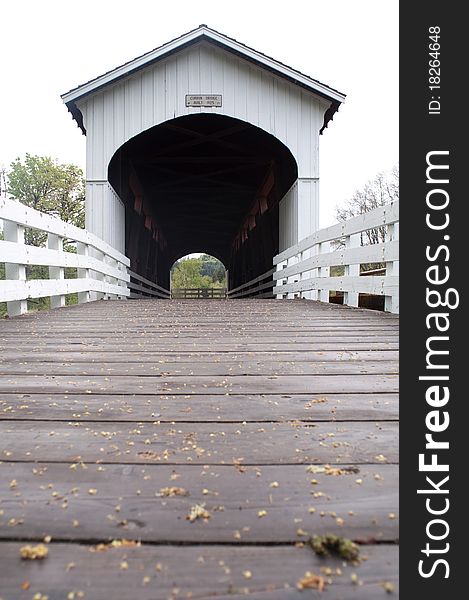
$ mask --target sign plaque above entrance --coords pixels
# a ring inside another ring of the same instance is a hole
[[[185,103],[187,107],[222,107],[222,95],[212,95],[202,94],[200,95],[185,95]]]

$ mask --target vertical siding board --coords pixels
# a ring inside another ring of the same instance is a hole
[[[298,93],[296,89],[291,86],[288,86],[286,100],[287,98],[286,111],[287,137],[286,135],[287,145],[290,149],[293,155],[296,157],[299,163],[298,148],[298,128],[299,124],[298,115],[299,110],[298,101]],[[301,165],[298,163],[299,170],[301,170]]]
[[[296,182],[285,195],[280,202],[279,209],[279,244],[280,252],[297,243],[298,241],[298,182]]]
[[[142,72],[142,125],[143,130],[146,130],[152,127],[154,123],[154,105],[153,74],[151,70]]]
[[[210,111],[218,113],[224,113],[223,104],[223,99],[227,97],[223,87],[224,75],[224,63],[223,56],[219,50],[213,47],[212,46],[211,53],[211,94],[222,94],[222,108],[215,107]]]
[[[92,179],[99,177],[99,172],[101,165],[101,156],[103,144],[103,131],[104,125],[103,121],[104,115],[102,94],[97,94],[93,99],[93,134],[91,139],[91,143],[93,155],[90,172],[88,176]]]
[[[189,51],[188,60],[188,78],[189,82],[188,91],[189,94],[198,94],[200,91],[200,46],[194,47],[190,53]]]
[[[165,87],[165,69],[164,65],[161,65],[153,70],[154,76],[153,75],[154,85],[154,107],[155,125],[164,121],[165,120],[166,110],[165,104],[166,100]]]
[[[143,130],[142,123],[142,75],[141,73],[131,78],[130,90],[131,108],[130,116],[131,114],[131,137],[133,137]]]
[[[287,145],[287,86],[284,82],[276,81],[277,91],[274,105],[275,109],[275,135]]]
[[[201,93],[201,73],[200,44],[190,49],[192,50],[188,54],[188,94],[196,95]],[[184,114],[191,114],[200,113],[201,109],[197,107],[184,107]]]
[[[257,83],[255,80],[255,69],[249,65],[247,67],[247,79],[245,88],[246,96],[246,117],[247,121],[257,126],[259,121],[258,108],[258,88]]]
[[[275,124],[274,100],[274,83],[277,79],[273,77],[268,77],[268,88],[269,86],[268,95],[268,104],[269,126],[269,131],[274,135],[276,135]]]
[[[237,94],[236,101],[236,112],[237,118],[244,120],[248,120],[247,107],[248,93],[247,89],[248,85],[249,71],[247,66],[244,62],[238,61],[237,68],[237,73],[236,90]]]
[[[113,89],[107,91],[103,94],[104,106],[104,135],[101,162],[102,160],[102,172],[107,172],[109,161],[113,154],[113,149],[115,145],[114,137],[114,125],[115,121],[114,114],[114,104]]]
[[[207,44],[201,44],[199,51],[200,55],[200,94],[212,94],[211,66],[211,58]]]
[[[273,82],[272,77],[268,74],[258,71],[260,87],[259,85],[259,96],[258,100],[259,116],[259,127],[270,133],[273,133],[271,115],[271,105]]]
[[[173,119],[178,115],[177,110],[176,71],[176,65],[175,61],[168,60],[165,65],[166,77],[166,120]]]
[[[126,80],[124,83],[123,97],[124,103],[124,131],[125,141],[129,140],[132,136],[131,127],[131,117],[132,119],[131,110],[130,80]]]
[[[222,57],[223,61],[223,114],[235,114],[235,81],[236,71],[234,65],[234,61],[228,54],[224,53]]]
[[[94,99],[94,105],[93,109],[94,121],[93,151],[92,178],[98,178],[103,166],[102,162],[103,158],[104,130],[105,125],[104,122],[104,108],[103,93],[96,95]]]
[[[176,57],[176,69],[177,83],[176,87],[177,101],[177,114],[181,115],[186,114],[185,99],[186,94],[188,94],[189,76],[188,77],[189,69],[189,61],[187,51]]]
[[[119,84],[113,87],[113,95],[114,121],[114,146],[110,152],[111,157],[117,149],[125,142],[125,116],[124,93],[123,84]]]

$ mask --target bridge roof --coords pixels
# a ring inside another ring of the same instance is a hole
[[[76,105],[76,101],[97,91],[148,66],[200,41],[206,41],[236,55],[297,85],[321,97],[331,101],[331,106],[326,112],[323,129],[331,119],[345,98],[344,94],[325,84],[304,74],[297,70],[245,45],[203,24],[198,27],[152,50],[65,93],[61,97],[81,129],[86,135],[81,113]]]

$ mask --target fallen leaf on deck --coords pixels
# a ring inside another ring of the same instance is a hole
[[[186,516],[186,519],[192,522],[199,518],[207,519],[211,516],[209,512],[205,509],[205,504],[197,504],[192,507],[191,507],[189,515]]]
[[[46,558],[48,555],[48,548],[43,544],[39,544],[35,546],[29,545],[24,546],[20,548],[20,554],[22,559],[34,560],[38,559],[39,560]]]
[[[179,487],[165,487],[160,489],[158,494],[157,495],[165,497],[178,496],[186,496],[190,494],[183,488]]]
[[[297,583],[297,588],[301,590],[304,589],[316,589],[321,593],[325,588],[326,581],[324,577],[313,573],[308,570],[303,577]]]

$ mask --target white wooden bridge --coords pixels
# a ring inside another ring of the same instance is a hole
[[[64,95],[64,101],[88,139],[86,229],[80,229],[7,198],[0,198],[3,238],[0,242],[0,262],[5,263],[5,279],[0,282],[0,302],[5,302],[9,318],[0,322],[0,566],[2,599],[29,597],[115,599],[245,597],[260,599],[317,597],[324,587],[329,598],[376,599],[397,588],[398,338],[399,202],[395,202],[326,229],[318,229],[318,137],[344,98],[340,93],[203,25],[195,30]],[[221,259],[229,270],[228,299],[171,300],[168,269],[181,255],[203,250]],[[360,558],[316,555],[310,543],[314,536],[329,534],[350,539],[359,546]],[[20,548],[44,542],[49,556],[38,560],[21,559]],[[358,308],[364,294],[384,297],[384,312]],[[47,248],[25,244],[25,229],[47,233]],[[50,297],[51,311],[28,312],[28,299]],[[382,244],[361,245],[367,231],[378,228],[387,233]],[[27,266],[48,266],[49,278],[30,280]],[[363,276],[360,265],[380,263],[380,274]],[[333,291],[343,294],[343,307],[330,303]],[[77,294],[78,305],[66,306],[69,294]],[[65,278],[66,268],[76,269],[76,277]]]

